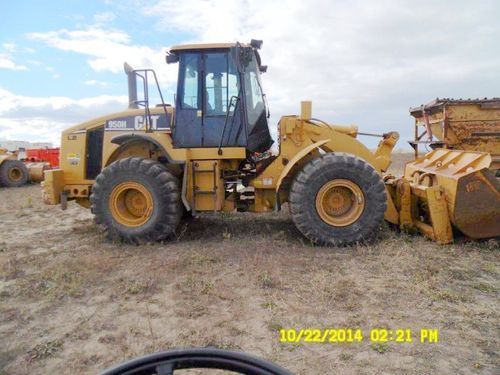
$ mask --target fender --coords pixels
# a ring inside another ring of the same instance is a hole
[[[5,154],[6,155],[0,155],[0,166],[4,161],[8,160],[10,160],[13,158],[9,155]]]
[[[181,198],[185,208],[189,211],[191,208],[186,198],[187,180],[187,166],[188,164],[183,161],[174,160],[169,154],[165,148],[155,139],[146,135],[142,134],[124,134],[115,137],[111,139],[111,143],[117,144],[121,146],[134,142],[141,141],[148,142],[155,145],[167,158],[169,163],[178,165],[185,164],[183,177],[181,183],[182,183],[181,194]],[[121,149],[119,148],[109,157],[112,158],[115,153]]]
[[[321,140],[310,145],[301,150],[291,159],[282,171],[278,179],[276,186],[276,192],[278,192],[280,188],[281,184],[283,180],[288,174],[296,163],[300,161],[302,158],[313,150],[321,146],[330,141],[330,138],[325,140]]]
[[[155,145],[167,158],[169,163],[174,164],[184,164],[184,161],[174,160],[163,146],[155,139],[147,135],[143,134],[124,134],[115,137],[111,139],[111,143],[113,143],[122,146],[134,142],[139,141],[143,141],[148,142]]]

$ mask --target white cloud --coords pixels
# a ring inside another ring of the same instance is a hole
[[[91,86],[108,87],[109,85],[109,83],[108,82],[93,80],[87,80],[82,82],[84,85]]]
[[[104,72],[123,73],[123,63],[127,62],[135,68],[154,68],[159,74],[159,78],[163,84],[169,84],[175,81],[176,77],[175,71],[175,67],[167,67],[165,60],[166,47],[154,49],[150,47],[131,44],[129,35],[123,31],[106,29],[98,25],[79,30],[68,30],[64,29],[42,33],[32,33],[28,34],[29,38],[46,44],[52,47],[65,51],[69,51],[88,56],[88,63],[93,70],[97,72]]]
[[[90,119],[89,112],[93,117],[122,110],[127,106],[128,100],[127,96],[116,96],[104,95],[95,97],[79,99],[78,100],[66,97],[35,97],[16,95],[7,90],[0,88],[0,139],[18,139],[30,141],[49,141],[55,144],[60,144],[60,132],[68,127]]]
[[[14,61],[13,57],[13,53],[19,49],[15,43],[3,43],[2,46],[3,52],[0,52],[0,69],[6,69],[18,71],[21,71],[29,69],[24,65],[18,64]]]
[[[20,65],[13,61],[10,57],[10,56],[4,54],[0,54],[0,69],[5,69],[14,70],[18,71],[27,70],[27,67],[23,65]]]
[[[108,23],[112,21],[116,18],[116,15],[112,12],[102,12],[94,15],[93,19],[96,24],[103,24]]]
[[[16,52],[17,52],[33,53],[37,51],[33,48],[29,47],[19,47],[16,43],[8,42],[9,43],[4,43],[2,44],[3,50],[7,52],[9,54]]]
[[[16,49],[16,44],[14,43],[3,43],[2,46],[4,49],[5,50],[10,52],[14,52]]]
[[[231,0],[184,1],[160,0],[153,5],[141,8],[144,14],[156,20],[156,29],[189,35],[190,41],[205,42],[232,41],[248,41],[252,38],[264,40],[262,55],[264,64],[270,65],[264,77],[264,87],[267,91],[274,123],[278,121],[278,116],[298,112],[300,100],[313,99],[313,114],[330,122],[357,123],[363,130],[380,133],[392,129],[399,131],[405,139],[411,138],[412,122],[407,109],[438,97],[475,97],[498,96],[500,84],[500,50],[497,45],[500,38],[499,3],[492,0],[472,3],[465,1],[365,1],[285,0],[281,1]],[[368,144],[375,145],[377,140],[368,140]]]

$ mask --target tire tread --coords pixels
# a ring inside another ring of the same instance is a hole
[[[104,225],[110,238],[119,238],[125,241],[134,243],[164,240],[173,236],[181,219],[182,211],[178,179],[174,176],[161,164],[154,160],[137,157],[129,157],[114,162],[104,169],[97,177],[90,196],[91,208],[96,223]],[[133,232],[122,226],[116,225],[106,205],[108,193],[117,179],[132,171],[138,180],[142,178],[157,182],[157,196],[154,205],[160,205],[162,214],[158,216],[157,221],[146,226],[143,232]]]
[[[316,244],[321,245],[347,246],[359,243],[366,243],[373,239],[383,219],[387,204],[384,184],[380,176],[372,166],[362,159],[353,155],[345,153],[328,153],[314,159],[304,166],[302,170],[297,173],[292,184],[289,195],[289,201],[292,218],[297,227],[302,234]],[[359,185],[364,186],[363,191],[365,195],[365,210],[360,218],[352,225],[345,227],[332,227],[322,221],[316,211],[315,204],[311,203],[310,191],[313,183],[326,178],[334,170],[339,179],[343,174],[352,175],[353,170],[355,182]],[[364,225],[360,230],[353,230],[353,225],[359,222]],[[307,197],[309,193],[309,201]]]

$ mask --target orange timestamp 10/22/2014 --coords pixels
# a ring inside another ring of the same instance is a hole
[[[415,331],[411,329],[397,329],[375,328],[371,329],[365,333],[362,329],[340,328],[327,328],[323,329],[313,328],[297,329],[292,328],[288,329],[279,329],[279,341],[285,343],[351,343],[362,342],[365,338],[371,342],[380,343],[388,342],[403,343],[411,343],[415,342],[426,343],[439,343],[439,330],[432,328],[425,328]]]

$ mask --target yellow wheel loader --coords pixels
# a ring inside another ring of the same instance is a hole
[[[136,70],[125,64],[129,90],[129,108],[125,111],[101,117],[65,130],[62,135],[60,169],[46,171],[43,191],[45,203],[65,205],[69,199],[92,209],[96,222],[106,227],[110,235],[134,242],[162,240],[173,236],[184,213],[235,211],[267,212],[280,209],[283,203],[288,202],[293,222],[308,239],[317,244],[341,246],[367,241],[376,233],[385,216],[397,220],[398,213],[380,175],[390,166],[390,154],[399,136],[395,131],[384,135],[374,153],[357,140],[358,127],[335,125],[313,118],[310,102],[302,102],[300,115],[282,116],[278,126],[278,151],[276,155],[270,152],[273,142],[268,124],[269,113],[260,75],[267,70],[261,63],[259,51],[263,42],[253,40],[248,44],[197,44],[172,47],[166,58],[167,63],[179,64],[178,82],[175,107],[165,104],[154,71],[147,69]],[[160,105],[150,106],[149,85],[154,85],[158,92]],[[142,96],[138,98],[138,83]]]
[[[27,183],[29,178],[29,173],[28,169],[24,163],[17,158],[17,153],[9,152],[5,149],[0,148],[0,186],[9,187],[18,187],[23,185]]]

